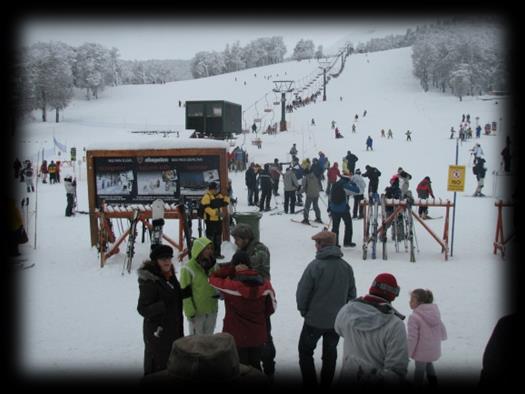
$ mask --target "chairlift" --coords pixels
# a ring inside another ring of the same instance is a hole
[[[266,107],[264,108],[264,112],[270,113],[268,112],[273,112],[273,110],[270,106],[267,98],[267,94],[265,94]]]

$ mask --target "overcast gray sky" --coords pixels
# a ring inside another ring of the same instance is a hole
[[[19,44],[30,45],[39,41],[61,41],[73,46],[79,46],[86,42],[96,42],[108,48],[114,47],[118,48],[122,59],[130,60],[161,59],[190,59],[199,51],[223,51],[227,44],[231,44],[238,40],[242,46],[259,37],[282,36],[288,51],[285,56],[290,56],[297,42],[301,39],[312,39],[316,47],[321,44],[327,50],[333,47],[344,38],[350,39],[354,45],[374,37],[382,37],[389,34],[403,34],[409,27],[414,28],[419,23],[425,23],[422,19],[365,20],[361,19],[315,20],[299,21],[295,20],[272,22],[245,21],[241,19],[225,20],[196,19],[152,20],[143,19],[126,21],[121,19],[117,21],[89,19],[64,21],[63,19],[54,20],[47,18],[29,20],[19,26]]]

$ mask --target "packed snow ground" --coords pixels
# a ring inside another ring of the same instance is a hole
[[[503,100],[486,102],[477,97],[465,97],[462,102],[448,94],[423,92],[412,73],[410,48],[389,51],[349,56],[343,75],[327,84],[327,102],[319,101],[287,115],[290,129],[275,136],[261,135],[263,142],[260,150],[251,144],[252,134],[238,136],[237,143],[249,151],[249,160],[262,164],[273,160],[288,161],[291,143],[297,143],[300,158],[315,157],[322,150],[332,162],[339,161],[349,149],[359,157],[357,165],[362,171],[367,163],[381,169],[380,190],[384,190],[390,177],[400,166],[413,175],[411,191],[424,176],[431,176],[435,197],[453,200],[453,193],[447,191],[448,166],[454,164],[456,142],[449,139],[450,126],[458,129],[462,114],[470,114],[473,124],[477,116],[481,125],[496,120],[500,127],[496,136],[485,136],[465,142],[459,148],[459,164],[468,165],[465,193],[458,193],[453,256],[445,261],[440,247],[420,225],[415,225],[419,251],[413,264],[402,246],[398,253],[389,239],[388,260],[362,260],[362,221],[353,221],[355,249],[344,248],[344,257],[354,268],[358,295],[365,294],[373,278],[380,272],[393,272],[402,288],[393,305],[405,314],[409,314],[409,290],[419,287],[432,289],[450,337],[443,344],[443,356],[436,364],[437,373],[478,375],[484,348],[497,320],[507,312],[504,271],[508,262],[492,254],[497,212],[492,195],[504,198],[503,178],[491,174],[500,169],[500,156],[507,130]],[[18,300],[21,309],[20,370],[30,375],[63,376],[72,373],[95,372],[101,374],[128,372],[138,379],[142,376],[143,349],[141,316],[136,311],[138,289],[136,273],[121,275],[124,253],[111,257],[104,268],[100,268],[96,247],[90,247],[88,215],[64,216],[66,197],[63,185],[38,184],[38,216],[34,213],[37,193],[31,193],[28,220],[30,242],[20,249],[36,267],[18,273],[21,279]],[[37,150],[53,148],[53,137],[70,147],[76,146],[80,158],[83,148],[95,144],[121,147],[171,143],[176,137],[163,138],[131,134],[132,130],[184,130],[184,108],[178,108],[178,100],[226,100],[242,104],[245,115],[244,123],[249,127],[254,117],[266,115],[263,125],[280,120],[280,109],[265,113],[266,99],[254,104],[274,87],[265,75],[305,82],[304,77],[318,72],[317,62],[302,61],[280,64],[202,79],[157,85],[108,87],[97,100],[75,99],[64,112],[61,123],[29,121],[16,141],[19,159],[34,158]],[[295,294],[297,283],[306,265],[314,258],[315,249],[310,237],[319,230],[291,222],[290,216],[265,214],[260,223],[261,239],[270,249],[272,281],[278,299],[278,308],[272,320],[274,342],[277,350],[277,380],[282,372],[299,375],[297,344],[303,321],[296,309]],[[471,198],[476,186],[469,150],[478,140],[484,150],[488,168],[484,191],[489,198]],[[73,168],[64,167],[63,173],[74,173],[78,177],[78,209],[87,210],[86,166],[85,162]],[[248,211],[243,172],[230,173],[239,212]],[[149,243],[136,244],[135,270],[148,255]],[[426,222],[440,236],[443,231],[444,218]],[[333,119],[345,138],[336,140],[330,126]],[[393,130],[394,140],[379,137],[381,128]],[[374,151],[365,151],[365,141],[369,134],[374,140]],[[171,222],[165,227],[168,234],[177,234],[177,224]],[[445,208],[430,208],[430,216],[444,215]],[[216,331],[222,330],[223,307],[221,303]],[[233,244],[225,244],[223,249],[227,259],[233,252]],[[350,132],[355,113],[359,115],[356,134]],[[17,183],[18,199],[26,195],[22,184]],[[282,196],[272,199],[271,206],[282,205]],[[323,220],[328,221],[325,204],[320,202]],[[412,130],[412,142],[405,141],[404,131]],[[339,345],[338,369],[341,365],[343,339]],[[314,357],[320,367],[320,344]],[[267,98],[270,107],[275,99],[270,93]],[[317,126],[309,125],[313,117]],[[35,221],[37,233],[35,249]]]

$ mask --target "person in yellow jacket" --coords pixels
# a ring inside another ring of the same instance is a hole
[[[208,279],[210,272],[214,269],[215,263],[213,243],[207,237],[202,237],[195,240],[192,245],[191,258],[188,263],[182,266],[180,273],[180,281],[181,289],[192,295],[183,299],[183,311],[188,321],[189,331],[189,335],[213,335],[216,324],[218,305],[218,295],[215,289],[209,284]]]
[[[207,192],[205,193],[200,202],[204,209],[204,220],[206,224],[205,236],[210,240],[211,240],[214,246],[215,256],[218,260],[224,258],[221,254],[222,230],[222,221],[224,213],[223,208],[229,204],[230,200],[228,196],[223,196],[218,189],[218,186],[216,182],[210,182]]]

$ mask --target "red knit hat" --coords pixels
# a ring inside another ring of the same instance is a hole
[[[400,289],[397,283],[396,279],[392,274],[388,273],[382,273],[377,275],[372,284],[369,290],[369,294],[375,295],[383,298],[389,301],[393,301],[399,294]]]

